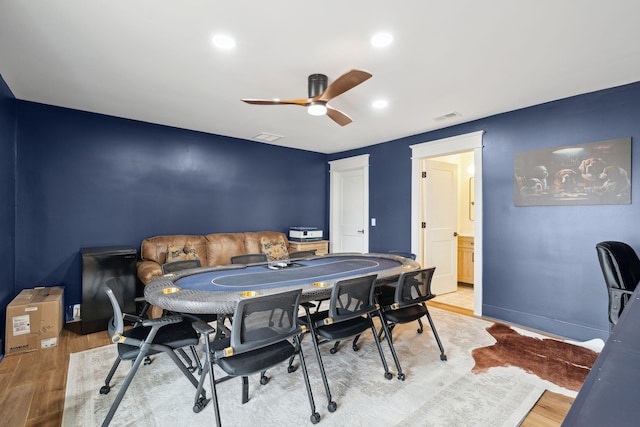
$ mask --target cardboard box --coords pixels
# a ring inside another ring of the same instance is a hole
[[[6,355],[30,351],[57,346],[59,335],[63,325],[63,288],[58,287],[46,288],[23,289],[6,308]]]

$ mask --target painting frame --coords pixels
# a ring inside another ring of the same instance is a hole
[[[514,154],[514,192],[513,197],[515,206],[557,206],[631,204],[631,137],[562,146],[539,150],[519,152]]]

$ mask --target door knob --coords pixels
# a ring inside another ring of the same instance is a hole
[[[457,231],[456,233],[455,231],[453,234],[454,237],[457,237],[458,235]]]
[[[357,230],[358,233],[364,234],[365,229],[364,231],[364,229],[360,230]]]

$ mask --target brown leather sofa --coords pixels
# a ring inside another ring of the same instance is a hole
[[[205,235],[179,235],[157,236],[144,239],[141,245],[141,260],[137,265],[137,275],[144,285],[148,284],[151,280],[162,275],[162,266],[167,260],[167,254],[170,246],[182,249],[188,247],[195,249],[197,257],[203,266],[217,266],[230,264],[230,258],[237,255],[266,252],[268,247],[279,246],[288,249],[289,243],[285,234],[280,232],[266,231],[258,232],[230,233],[216,233]],[[159,310],[155,307],[152,311],[152,317],[157,317]]]

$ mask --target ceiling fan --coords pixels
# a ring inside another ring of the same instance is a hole
[[[246,103],[258,105],[296,105],[307,107],[310,115],[327,115],[339,125],[344,126],[352,122],[351,118],[342,112],[331,107],[328,103],[330,100],[362,83],[373,76],[371,73],[362,70],[352,69],[339,77],[329,84],[327,76],[323,74],[313,74],[308,77],[308,98],[302,99],[285,100],[277,99],[268,100],[254,99],[241,99]]]

